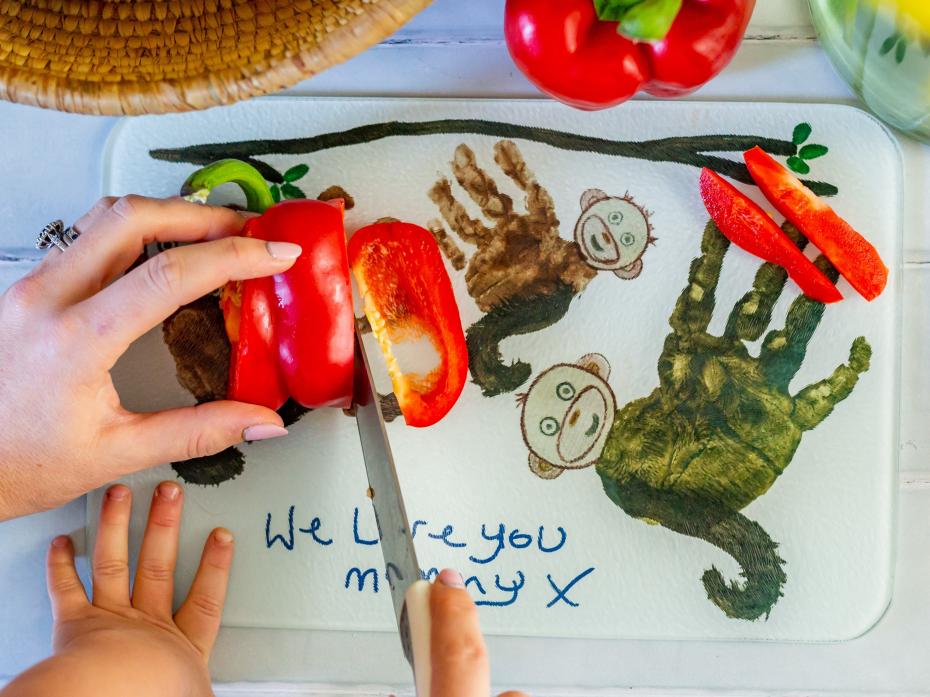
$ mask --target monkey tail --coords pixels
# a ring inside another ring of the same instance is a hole
[[[531,365],[518,359],[509,365],[505,364],[500,349],[500,342],[509,337],[536,332],[553,325],[564,317],[575,294],[575,289],[562,283],[554,292],[527,298],[516,298],[505,302],[493,308],[466,331],[466,340],[469,357],[469,367],[473,382],[480,387],[485,398],[514,391],[527,381],[532,373]]]
[[[597,467],[605,492],[613,502],[634,518],[659,524],[672,531],[708,542],[733,557],[742,568],[740,580],[733,580],[728,584],[719,570],[713,567],[703,572],[702,581],[709,599],[729,617],[736,619],[755,620],[763,616],[767,617],[780,597],[787,578],[783,568],[784,562],[777,553],[777,544],[759,524],[720,504],[679,492],[655,489],[634,477],[619,477],[608,463],[600,462]]]
[[[719,570],[712,566],[703,573],[702,580],[709,599],[729,617],[747,620],[755,620],[763,616],[768,617],[774,605],[782,595],[782,588],[787,579],[783,566],[785,562],[777,553],[777,544],[759,524],[736,512],[702,531],[695,531],[695,535],[719,548],[734,558],[741,566],[743,580],[727,583]]]

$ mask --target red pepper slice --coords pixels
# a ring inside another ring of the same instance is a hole
[[[262,278],[244,282],[230,283],[224,288],[221,301],[227,331],[231,344],[229,377],[227,393],[227,399],[263,405],[275,411],[287,401],[288,392],[278,368],[277,346],[275,341],[272,309],[276,301],[272,278]]]
[[[758,205],[713,171],[703,168],[700,180],[701,193],[706,209],[722,233],[735,244],[752,254],[784,268],[805,294],[815,300],[825,303],[840,301],[843,297],[830,279],[809,260]]]
[[[830,261],[837,270],[869,302],[880,295],[887,283],[888,270],[874,246],[785,168],[758,146],[744,153],[744,159],[751,175],[762,192],[777,210],[797,227]]]
[[[516,65],[540,89],[563,102],[581,109],[602,109],[625,101],[641,89],[655,95],[666,97],[680,96],[694,91],[719,73],[731,60],[741,42],[756,0],[683,0],[670,25],[660,17],[673,4],[656,2],[650,9],[644,3],[630,3],[629,15],[638,15],[636,23],[599,18],[596,0],[507,0],[505,15],[505,34],[509,50]],[[646,34],[624,35],[618,30],[635,26],[646,29]],[[649,30],[661,26],[664,36],[651,36]],[[614,16],[616,9],[608,6],[604,16]]]
[[[395,394],[407,425],[421,427],[433,425],[449,412],[461,394],[467,376],[468,362],[466,343],[454,294],[441,254],[431,234],[426,230],[410,223],[390,222],[371,225],[359,230],[351,237],[348,248],[349,260],[364,301],[365,312],[386,359]],[[428,337],[439,358],[439,364],[427,374],[403,373],[393,353],[393,344]]]
[[[272,206],[261,216],[247,221],[245,235],[264,240],[292,242],[301,245],[303,252],[290,269],[273,277],[274,302],[272,310],[278,369],[289,394],[299,403],[310,408],[330,406],[344,408],[351,407],[354,357],[354,317],[341,202],[324,202],[313,200],[291,200]],[[245,288],[255,285],[256,281],[243,282]]]

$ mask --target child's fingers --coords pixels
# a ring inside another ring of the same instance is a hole
[[[432,697],[483,697],[490,694],[490,669],[483,636],[480,628],[476,606],[465,588],[460,574],[450,569],[442,571],[430,592],[431,638],[430,644],[432,673],[431,690]]]
[[[157,486],[153,495],[147,524],[143,537],[132,595],[133,607],[154,617],[170,619],[172,611],[174,574],[176,564],[183,495],[181,487],[174,481],[164,481]]]
[[[47,553],[47,584],[54,621],[59,622],[71,618],[88,605],[87,595],[75,569],[74,562],[74,548],[71,539],[66,536],[58,536],[52,542]]]
[[[218,631],[225,599],[234,546],[232,534],[224,528],[218,528],[213,531],[205,544],[199,567],[187,597],[175,616],[175,623],[206,659],[210,656]]]
[[[109,488],[105,494],[100,512],[98,531],[92,559],[93,601],[96,606],[109,608],[129,606],[129,590],[128,531],[131,508],[131,491],[127,486],[117,484]]]

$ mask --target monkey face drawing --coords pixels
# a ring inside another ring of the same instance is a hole
[[[575,227],[574,236],[582,255],[587,263],[594,268],[613,271],[618,277],[628,280],[638,277],[643,269],[642,258],[649,244],[654,243],[656,239],[651,236],[652,227],[649,221],[650,213],[636,204],[628,193],[621,197],[612,197],[598,189],[590,189],[583,194],[581,200],[582,213]]]
[[[606,358],[599,354],[587,354],[575,364],[557,364],[538,376],[527,393],[519,398],[522,403],[521,427],[524,440],[530,452],[529,459],[530,469],[541,478],[552,479],[558,476],[566,469],[579,469],[593,465],[601,454],[616,412],[616,400],[612,390],[606,381],[610,368]]]

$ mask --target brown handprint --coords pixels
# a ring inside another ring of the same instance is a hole
[[[533,369],[521,360],[505,366],[498,345],[506,337],[538,331],[558,322],[566,313],[573,297],[580,293],[601,270],[607,270],[624,279],[636,278],[643,270],[642,257],[652,240],[648,213],[628,197],[611,197],[596,189],[587,190],[581,197],[582,215],[575,227],[575,240],[561,238],[553,199],[528,167],[515,143],[506,139],[494,145],[494,158],[501,171],[525,193],[524,212],[516,211],[513,198],[500,192],[494,179],[478,165],[474,152],[465,144],[457,146],[452,163],[453,177],[479,207],[487,223],[473,218],[454,196],[451,182],[443,177],[428,193],[448,225],[461,241],[477,248],[467,263],[465,278],[469,294],[486,315],[466,331],[471,375],[486,397],[512,391],[528,380]],[[429,224],[436,240],[455,268],[466,268],[465,255],[438,220]]]

